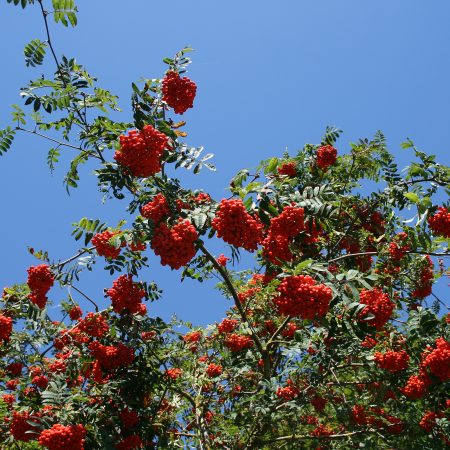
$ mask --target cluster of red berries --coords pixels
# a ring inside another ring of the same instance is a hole
[[[216,258],[217,263],[223,267],[225,267],[227,263],[227,261],[231,260],[223,254],[222,254]]]
[[[126,429],[132,428],[137,425],[140,421],[138,413],[136,411],[132,410],[127,407],[119,413],[119,416],[123,425]]]
[[[315,411],[320,413],[321,412],[324,410],[327,402],[327,400],[322,397],[318,396],[314,396],[310,401],[311,405],[314,407]]]
[[[210,364],[209,364],[205,371],[208,376],[212,378],[219,376],[222,373],[223,369],[221,365],[217,365],[213,363],[212,363]]]
[[[116,231],[111,231],[107,230],[101,233],[97,233],[92,239],[92,244],[94,245],[99,256],[102,256],[109,259],[113,259],[118,257],[120,253],[121,249],[126,243],[121,243],[121,245],[116,248],[113,244],[110,243],[110,240],[120,232]]]
[[[197,88],[195,83],[187,77],[181,77],[176,71],[169,71],[167,73],[162,81],[162,86],[163,100],[172,108],[176,114],[183,114],[188,109],[193,107],[193,103],[196,93]]]
[[[303,319],[311,319],[323,317],[327,314],[332,296],[332,291],[327,285],[317,284],[313,277],[300,275],[298,276],[289,276],[283,279],[277,289],[279,296],[275,297],[274,301],[278,308],[278,313],[288,316],[300,317]]]
[[[153,200],[145,204],[141,209],[141,215],[146,218],[151,219],[155,225],[159,224],[164,218],[170,215],[170,209],[166,199],[161,193],[158,193]]]
[[[398,352],[394,351],[388,351],[384,353],[379,352],[375,352],[374,359],[378,366],[383,369],[387,370],[392,373],[398,372],[407,368],[409,363],[409,356],[406,351],[403,350]]]
[[[236,319],[232,319],[224,318],[221,323],[217,325],[217,330],[218,328],[219,333],[230,333],[236,329],[238,325],[238,321]]]
[[[391,258],[395,261],[399,261],[403,259],[406,253],[411,247],[405,242],[408,236],[405,232],[400,232],[395,236],[395,240],[389,244],[389,254]]]
[[[195,242],[198,238],[198,234],[195,228],[189,220],[180,218],[177,224],[170,228],[163,222],[155,229],[151,243],[151,247],[154,251],[156,255],[161,257],[161,265],[168,265],[173,269],[178,269],[186,264],[195,256],[196,252]]]
[[[279,175],[284,175],[288,177],[295,177],[297,174],[297,166],[296,164],[293,160],[292,162],[288,162],[281,165],[277,170]]]
[[[39,431],[38,427],[29,423],[32,422],[36,424],[40,422],[39,415],[37,414],[30,413],[26,411],[20,412],[14,410],[10,424],[10,431],[13,437],[17,440],[25,442],[28,442],[36,438]]]
[[[145,296],[145,292],[139,283],[133,282],[132,275],[121,275],[118,279],[113,282],[112,288],[106,290],[106,295],[110,297],[113,309],[116,313],[120,314],[126,312],[133,314],[140,313],[145,313],[145,306],[140,302]]]
[[[241,199],[222,199],[215,217],[212,222],[212,226],[217,232],[217,236],[226,242],[237,247],[242,247],[251,252],[257,249],[258,243],[262,240],[263,226],[259,219],[252,217],[247,211]]]
[[[439,378],[442,382],[450,379],[450,343],[445,340],[445,339],[441,337],[436,339],[435,346],[437,347],[430,352],[427,352],[423,360],[423,366],[428,368],[432,374]]]
[[[4,315],[0,314],[0,341],[5,341],[5,342],[9,341],[10,338],[12,333],[13,325],[13,319]]]
[[[283,387],[279,386],[276,392],[276,395],[280,398],[281,398],[285,401],[290,401],[297,397],[299,395],[299,391],[298,388],[291,383],[290,384],[288,379],[288,386]]]
[[[166,370],[166,374],[169,378],[174,379],[176,379],[180,377],[182,373],[182,370],[179,368],[171,368]]]
[[[81,318],[83,314],[83,312],[80,306],[73,306],[69,311],[69,316],[71,320],[75,321]]]
[[[27,283],[31,291],[29,297],[32,303],[36,304],[40,309],[44,308],[48,300],[46,296],[47,293],[54,284],[54,277],[48,265],[42,264],[37,266],[33,266],[27,269],[28,274],[28,278]]]
[[[189,343],[198,343],[202,337],[202,332],[200,331],[191,331],[193,332],[186,333],[183,338],[184,342]]]
[[[447,208],[443,207],[439,207],[437,212],[432,216],[428,218],[428,223],[429,227],[434,234],[442,236],[450,239],[450,212]]]
[[[102,369],[106,371],[111,371],[118,368],[127,367],[134,361],[134,350],[119,342],[114,346],[106,346],[101,344],[97,341],[94,341],[89,344],[89,349],[92,355],[97,361]]]
[[[422,263],[416,287],[411,294],[413,297],[420,298],[424,298],[428,296],[432,293],[432,287],[434,276],[434,265],[429,255],[426,255]]]
[[[120,135],[120,148],[114,153],[114,158],[119,164],[127,169],[133,176],[142,178],[151,176],[157,173],[161,170],[161,158],[168,143],[168,137],[154,128],[150,125],[145,125],[141,131],[133,130],[129,132],[128,136]]]
[[[427,411],[422,418],[419,424],[419,426],[423,429],[428,433],[430,433],[432,429],[436,426],[436,419],[444,417],[445,416],[441,413],[437,413],[433,411]]]
[[[360,292],[360,303],[367,305],[367,307],[363,309],[360,315],[360,319],[363,320],[369,314],[373,314],[375,317],[369,320],[368,323],[374,326],[377,330],[381,330],[386,323],[390,319],[395,306],[387,294],[386,294],[379,288],[377,287],[369,290],[365,289]]]
[[[413,400],[422,398],[425,394],[430,383],[429,379],[421,375],[411,375],[407,381],[405,387],[399,389],[406,396]]]
[[[301,232],[305,230],[304,215],[304,209],[293,206],[287,206],[279,216],[272,218],[267,236],[262,242],[263,248],[263,255],[274,264],[279,265],[284,261],[291,261],[293,257],[292,253],[289,247],[291,240]]]
[[[320,146],[317,150],[317,166],[323,170],[327,169],[327,168],[335,163],[337,158],[337,149],[330,145]]]
[[[89,312],[84,319],[79,321],[76,328],[81,332],[95,338],[100,338],[107,334],[109,330],[109,326],[105,318],[101,314],[97,314]]]
[[[224,341],[224,345],[228,348],[233,352],[238,352],[244,349],[253,347],[253,343],[252,339],[248,336],[241,335],[234,333],[227,336]]]
[[[61,424],[55,424],[52,428],[42,431],[38,440],[39,444],[51,450],[84,450],[84,443],[87,432],[83,425],[79,424],[77,425],[65,426]]]
[[[18,362],[15,362],[11,363],[5,367],[6,371],[11,375],[16,376],[20,376],[22,372],[23,367],[24,367],[22,363]],[[0,329],[1,331],[1,327],[0,325]]]
[[[133,434],[126,437],[116,444],[115,448],[118,450],[131,450],[142,449],[143,447],[143,443],[141,439],[138,435]]]

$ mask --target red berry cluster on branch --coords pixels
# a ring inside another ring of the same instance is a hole
[[[106,319],[100,314],[89,312],[84,319],[79,321],[76,327],[77,330],[90,336],[96,338],[100,338],[107,334],[109,330],[109,326]]]
[[[337,149],[330,145],[320,146],[317,150],[317,165],[323,170],[327,169],[327,168],[335,163],[337,158]]]
[[[13,319],[4,315],[0,314],[0,341],[5,341],[5,342],[9,341],[12,333],[13,325]]]
[[[439,378],[441,381],[445,381],[450,378],[450,343],[445,340],[444,338],[440,337],[435,341],[436,348],[431,351],[424,354],[423,366],[428,368],[432,374]]]
[[[153,220],[154,225],[158,225],[164,218],[170,216],[170,209],[166,199],[161,193],[158,193],[153,200],[145,204],[141,209],[141,215],[146,218]]]
[[[118,450],[131,450],[142,449],[143,447],[143,443],[141,439],[138,435],[133,434],[126,437],[120,441],[119,441],[115,447]]]
[[[303,319],[310,319],[319,318],[325,316],[328,311],[330,302],[332,297],[332,291],[327,285],[317,284],[313,277],[300,275],[298,276],[289,276],[283,279],[277,290],[280,295],[274,298],[274,303],[278,306],[278,313],[289,316],[300,317]]]
[[[127,169],[133,176],[142,178],[151,176],[157,173],[161,170],[161,158],[168,143],[168,137],[154,128],[150,125],[145,125],[141,131],[133,130],[129,132],[128,136],[120,135],[120,148],[115,152],[114,157],[118,164]]]
[[[413,375],[408,378],[406,386],[399,389],[404,395],[413,400],[422,398],[425,394],[430,384],[430,382],[428,378],[421,375]]]
[[[46,296],[47,293],[54,284],[54,277],[48,265],[42,263],[41,265],[29,267],[27,270],[28,274],[28,278],[27,283],[32,293],[29,296],[30,300],[40,308],[44,308],[48,300]]]
[[[27,442],[34,440],[39,432],[39,427],[32,425],[28,422],[32,422],[38,424],[40,421],[39,415],[25,411],[21,412],[14,411],[12,415],[12,419],[10,423],[10,431],[12,435],[15,439],[20,441]]]
[[[89,344],[89,349],[92,355],[97,361],[102,369],[106,371],[111,371],[118,368],[129,366],[134,360],[134,354],[133,350],[120,342],[112,346],[106,346],[101,344],[97,341],[94,341]]]
[[[387,370],[392,373],[398,372],[407,368],[409,363],[409,355],[403,350],[398,352],[394,351],[388,351],[384,353],[379,352],[375,352],[374,359],[378,366],[383,369]]]
[[[110,297],[113,309],[117,314],[127,313],[127,312],[132,314],[141,313],[146,307],[142,308],[141,300],[145,297],[145,292],[139,283],[133,282],[132,275],[121,275],[113,282],[113,286],[105,291],[106,295]]]
[[[395,306],[387,294],[377,287],[369,290],[363,289],[360,293],[360,303],[367,305],[367,307],[362,310],[360,316],[360,320],[363,320],[370,313],[376,317],[373,318],[366,321],[378,330],[381,330],[386,323],[390,319]]]
[[[450,238],[450,212],[447,208],[443,207],[439,207],[437,212],[435,214],[428,218],[428,223],[429,227],[434,234],[448,238]]]
[[[180,218],[177,224],[170,228],[163,222],[155,229],[151,243],[151,247],[154,251],[156,255],[161,257],[161,265],[168,265],[174,270],[186,265],[195,255],[196,251],[195,243],[198,238],[198,234],[195,228],[188,219],[184,220]]]
[[[261,242],[262,238],[263,226],[259,219],[255,218],[248,213],[241,199],[222,199],[215,217],[212,222],[212,226],[217,232],[217,236],[226,242],[237,247],[242,247],[251,252],[257,249],[257,245]]]
[[[419,273],[418,280],[416,280],[416,286],[411,295],[416,298],[422,299],[428,296],[432,293],[432,287],[434,276],[434,265],[429,255],[426,255],[422,262],[422,266]]]
[[[293,206],[286,206],[280,215],[271,219],[270,225],[267,236],[262,242],[263,248],[263,254],[272,264],[280,265],[284,262],[290,261],[294,258],[289,246],[292,240],[295,237],[301,232],[306,230],[304,219],[304,209]]]
[[[69,316],[71,320],[75,321],[81,318],[83,314],[83,312],[80,306],[73,306],[69,311]]]
[[[238,352],[244,349],[253,347],[253,343],[252,339],[248,336],[241,335],[234,333],[227,336],[224,341],[224,345],[228,348],[233,352]]]
[[[102,256],[109,259],[113,259],[118,257],[120,253],[121,249],[126,243],[121,243],[121,245],[116,248],[110,241],[112,238],[120,233],[119,231],[111,231],[107,230],[101,233],[97,233],[92,239],[92,244],[94,245],[99,256]]]
[[[195,83],[187,77],[181,77],[176,71],[169,71],[167,73],[162,81],[162,86],[163,100],[172,108],[176,114],[183,114],[188,109],[193,107],[193,103],[196,93],[197,88]]]
[[[221,365],[217,365],[213,363],[212,363],[210,364],[209,364],[205,371],[208,376],[212,378],[219,376],[222,373],[223,369]]]
[[[297,166],[296,164],[293,160],[292,162],[288,162],[283,164],[279,167],[277,169],[279,175],[284,175],[288,177],[295,177],[297,174]]]
[[[38,441],[40,445],[50,450],[84,450],[84,443],[87,432],[83,425],[76,425],[66,426],[59,424],[55,424],[52,428],[43,431],[40,435]]]
[[[217,325],[217,330],[218,328],[219,333],[230,333],[236,329],[238,325],[238,321],[236,319],[232,319],[224,318],[221,323]]]

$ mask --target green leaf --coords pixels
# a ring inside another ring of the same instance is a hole
[[[0,131],[0,156],[8,151],[11,146],[12,143],[16,132],[10,127],[5,128],[7,129],[1,130]]]
[[[416,204],[420,202],[418,195],[412,192],[408,192],[403,194],[406,198]]]
[[[25,46],[24,51],[26,66],[30,66],[34,67],[42,64],[45,56],[47,44],[46,42],[43,42],[38,39],[35,39]]]

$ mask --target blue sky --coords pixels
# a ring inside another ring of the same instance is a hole
[[[51,24],[56,52],[75,58],[100,80],[100,84],[118,95],[127,121],[129,111],[130,83],[142,77],[160,77],[165,69],[162,59],[187,45],[196,48],[188,74],[199,85],[195,107],[182,117],[188,121],[189,143],[215,153],[216,174],[204,173],[188,181],[191,186],[205,189],[218,199],[227,194],[225,188],[233,174],[266,158],[282,154],[286,147],[293,153],[305,143],[318,143],[327,125],[336,125],[345,131],[337,146],[340,153],[348,152],[348,143],[362,137],[371,137],[378,128],[384,132],[401,165],[409,163],[411,154],[398,147],[409,136],[423,150],[436,154],[442,163],[450,164],[448,135],[450,94],[450,3],[446,0],[427,2],[420,0],[340,0],[239,1],[213,2],[204,0],[160,2],[137,0],[132,2],[79,0],[79,26],[73,30]],[[62,185],[65,162],[51,176],[45,163],[47,144],[33,137],[20,135],[11,151],[0,159],[0,186],[2,209],[0,228],[2,234],[0,287],[25,280],[27,266],[37,263],[27,252],[26,245],[47,249],[54,258],[66,258],[75,251],[76,245],[69,237],[72,223],[84,216],[100,218],[114,226],[123,215],[125,204],[113,200],[103,205],[89,168],[85,169],[81,187],[68,197]],[[42,69],[25,69],[22,47],[33,38],[46,39],[37,5],[22,10],[3,1],[0,6],[0,38],[3,64],[0,89],[0,129],[9,123],[9,104],[21,102],[17,92],[27,81],[39,76]],[[149,312],[168,318],[174,311],[182,318],[199,324],[221,319],[228,304],[209,286],[188,283],[180,289],[178,282],[179,273],[159,266],[152,256],[152,267],[142,275],[147,280],[156,279],[165,292],[163,300],[149,307]],[[104,306],[102,288],[111,286],[112,279],[98,267],[79,284]],[[61,300],[55,290],[54,302]]]

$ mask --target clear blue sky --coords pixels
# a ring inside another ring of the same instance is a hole
[[[437,154],[442,163],[450,164],[450,144],[448,140],[450,93],[450,4],[447,0],[382,0],[372,1],[350,0],[229,1],[225,2],[198,0],[189,2],[176,0],[170,2],[79,0],[79,26],[72,31],[52,24],[54,44],[58,53],[74,57],[100,79],[100,84],[118,94],[125,116],[129,113],[130,82],[142,77],[160,77],[166,68],[161,60],[186,45],[196,48],[188,75],[199,84],[195,108],[183,116],[188,121],[189,143],[215,153],[216,174],[204,173],[189,182],[193,186],[205,188],[218,199],[227,194],[224,189],[235,172],[273,155],[280,155],[286,147],[293,153],[306,142],[319,143],[326,125],[336,125],[346,131],[337,146],[341,153],[348,152],[348,143],[382,130],[404,166],[410,161],[410,154],[399,149],[399,143],[410,136],[422,150]],[[51,176],[45,164],[47,145],[34,137],[20,136],[10,153],[0,159],[1,220],[0,227],[2,237],[0,287],[25,280],[27,266],[37,263],[26,251],[26,245],[49,250],[52,257],[65,259],[75,251],[76,245],[69,237],[72,223],[84,216],[100,218],[114,226],[122,215],[126,204],[113,200],[102,206],[89,170],[85,169],[81,187],[68,198],[62,185],[65,163]],[[46,39],[37,5],[22,10],[3,1],[0,5],[0,35],[2,62],[0,93],[0,129],[9,123],[9,104],[20,103],[17,90],[29,80],[40,75],[42,69],[25,69],[22,47],[33,38]],[[149,312],[168,318],[174,311],[182,318],[200,324],[222,319],[227,303],[209,287],[188,283],[181,290],[178,283],[179,273],[159,266],[152,256],[152,267],[141,275],[146,280],[156,279],[165,292],[163,300],[149,307]],[[112,279],[101,270],[101,262],[93,274],[88,274],[80,285],[104,306],[102,288],[111,286]],[[60,295],[54,289],[53,300],[57,303]]]

